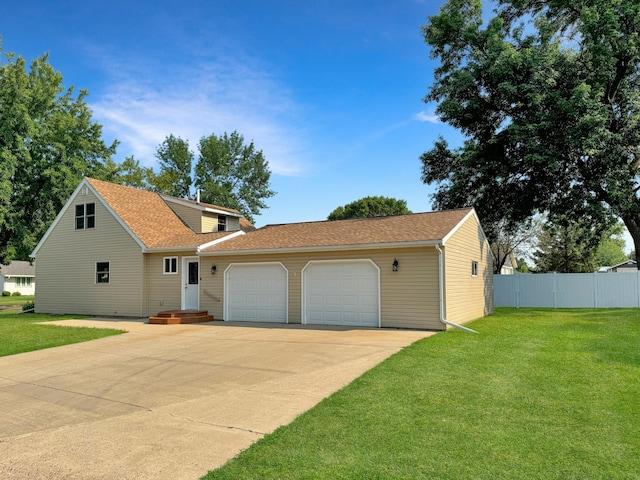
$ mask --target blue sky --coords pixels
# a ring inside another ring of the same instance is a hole
[[[454,143],[460,142],[459,134],[436,119],[433,106],[422,103],[436,66],[419,31],[429,15],[436,14],[441,3],[427,0],[277,1],[262,2],[253,0],[181,1],[20,1],[5,1],[0,26],[4,49],[30,60],[49,51],[51,64],[62,73],[65,85],[88,89],[95,121],[103,125],[105,140],[119,139],[117,162],[132,154],[144,165],[155,165],[154,149],[171,133],[187,140],[194,151],[201,136],[236,130],[262,150],[272,169],[272,187],[277,193],[256,221],[257,225],[325,219],[334,208],[368,195],[384,195],[406,200],[413,212],[431,211],[430,188],[421,183],[419,155],[441,134]]]

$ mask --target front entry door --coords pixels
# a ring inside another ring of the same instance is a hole
[[[182,262],[182,282],[183,286],[182,299],[182,309],[189,310],[195,310],[199,309],[199,257],[183,257]]]

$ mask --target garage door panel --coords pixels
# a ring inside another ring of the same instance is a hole
[[[372,262],[355,260],[344,262],[313,262],[304,269],[304,318],[306,323],[313,324],[364,326],[379,326],[378,270]]]
[[[232,266],[225,274],[225,284],[228,290],[226,296],[228,302],[227,309],[227,319],[234,321],[247,321],[287,323],[287,281],[288,273],[282,265],[266,264],[254,264],[246,265],[238,264]]]

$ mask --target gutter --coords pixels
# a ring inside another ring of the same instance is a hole
[[[198,254],[205,255],[243,255],[262,254],[285,253],[298,253],[315,252],[355,250],[366,250],[386,248],[398,248],[424,246],[433,246],[437,245],[437,241],[429,240],[423,241],[395,242],[368,244],[355,244],[293,247],[278,247],[254,249],[242,250],[215,250],[206,252],[202,251]],[[223,237],[226,239],[230,237]]]
[[[440,315],[440,321],[445,325],[461,329],[462,330],[473,333],[479,333],[476,331],[471,329],[455,323],[449,321],[445,319],[444,312],[444,273],[443,252],[441,249],[439,244],[435,244],[435,247],[439,254],[438,258],[439,268],[439,293]]]

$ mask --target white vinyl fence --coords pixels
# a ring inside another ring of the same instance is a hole
[[[494,275],[494,306],[531,307],[575,308],[627,308],[640,307],[640,272],[623,273],[543,274]]]

